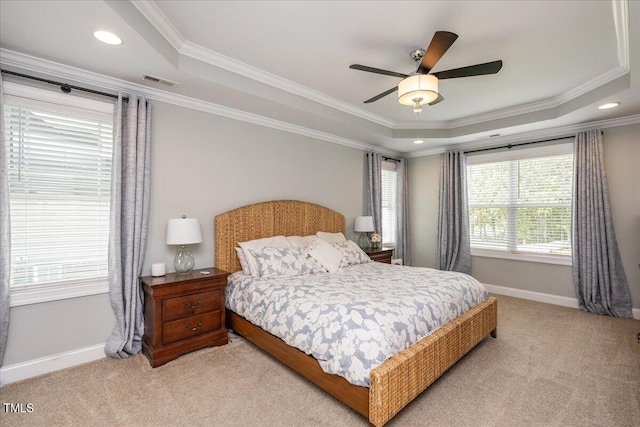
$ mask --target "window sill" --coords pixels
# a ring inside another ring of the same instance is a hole
[[[108,279],[97,279],[93,282],[68,283],[52,285],[36,286],[11,290],[10,297],[10,306],[14,307],[79,297],[108,293],[109,289]]]
[[[496,251],[476,249],[471,249],[471,256],[505,259],[530,262],[551,264],[571,266],[572,264],[572,260],[570,256],[552,255],[525,253],[515,253],[500,251]]]

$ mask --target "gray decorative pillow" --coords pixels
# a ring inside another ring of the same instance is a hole
[[[269,278],[269,277],[290,276],[326,272],[325,268],[305,252],[299,249],[266,247],[259,250],[250,250],[256,259],[258,264],[260,277]]]
[[[342,253],[342,258],[340,266],[341,268],[343,267],[371,262],[373,262],[366,253],[353,241],[350,240],[345,242],[339,243],[333,243],[332,245]]]

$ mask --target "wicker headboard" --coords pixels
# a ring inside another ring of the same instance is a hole
[[[247,205],[218,215],[214,219],[215,267],[231,272],[239,271],[241,268],[234,248],[240,242],[279,235],[290,236],[302,236],[314,234],[319,231],[336,232],[345,232],[345,219],[343,215],[328,208],[316,204],[291,200],[278,200]]]

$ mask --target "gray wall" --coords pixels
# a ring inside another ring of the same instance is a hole
[[[606,129],[604,133],[606,166],[613,214],[614,226],[625,271],[629,283],[633,308],[640,308],[640,128],[639,124]],[[416,266],[435,267],[435,255],[437,224],[439,165],[439,155],[411,158],[409,162],[410,212],[412,263]],[[576,297],[570,266],[566,266],[491,258],[472,257],[472,275],[484,283],[572,298]]]
[[[10,322],[6,348],[3,363],[5,367],[14,364],[104,343],[110,334],[115,324],[115,319],[110,304],[108,294],[102,294],[84,297],[47,302],[10,308]]]
[[[165,104],[154,105],[154,122],[152,170],[153,178],[149,239],[143,274],[150,274],[150,262],[166,261],[168,270],[173,271],[173,259],[176,248],[164,243],[167,219],[184,215],[200,219],[204,243],[192,246],[197,268],[213,266],[213,221],[216,214],[251,203],[279,199],[293,199],[313,202],[344,213],[347,223],[347,234],[352,233],[354,217],[362,214],[363,208],[362,200],[364,168],[363,151],[187,109]]]
[[[416,266],[435,268],[436,262],[436,252],[438,209],[439,179],[440,169],[440,155],[427,156],[409,159],[408,169],[409,173],[408,179],[410,208],[409,213],[409,222],[411,253],[411,265]]]
[[[213,266],[213,219],[216,214],[250,203],[275,199],[296,199],[317,203],[338,211],[346,216],[348,237],[353,238],[353,217],[363,214],[363,199],[364,155],[362,151],[293,134],[228,119],[197,111],[157,102],[153,106],[152,189],[148,245],[143,270],[144,275],[149,275],[151,262],[164,261],[172,272],[175,247],[169,247],[164,243],[167,219],[185,215],[198,218],[202,226],[203,243],[192,247],[197,268]],[[115,323],[108,296],[104,294],[11,308],[9,335],[3,366],[6,366],[105,342]]]

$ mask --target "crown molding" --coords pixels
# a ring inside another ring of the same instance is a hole
[[[554,128],[544,129],[499,137],[498,138],[484,139],[470,142],[423,150],[404,154],[404,158],[412,158],[440,154],[452,149],[465,151],[466,150],[489,148],[505,144],[534,141],[565,136],[572,136],[577,132],[595,129],[604,129],[635,124],[640,124],[640,114],[623,117],[584,123],[563,126]]]
[[[310,100],[357,117],[361,118],[380,125],[391,128],[394,124],[394,122],[385,118],[356,107],[350,104],[324,94],[304,86],[285,79],[260,69],[213,51],[191,42],[187,41],[179,52],[181,54],[216,67],[221,68],[253,80]]]
[[[44,74],[52,78],[64,80],[72,80],[81,84],[98,88],[116,93],[121,92],[127,92],[150,99],[204,112],[257,125],[279,130],[362,150],[379,152],[392,156],[400,156],[399,152],[382,148],[359,141],[342,137],[328,133],[239,110],[213,103],[149,87],[108,76],[5,49],[0,49],[0,63],[3,68],[8,67],[38,74]]]
[[[133,5],[172,46],[179,53],[186,41],[175,27],[161,10],[156,5],[152,0],[130,0]]]
[[[618,44],[618,61],[620,67],[628,70],[630,61],[629,44],[629,11],[628,0],[612,0],[613,4],[614,24],[615,26]]]
[[[421,130],[438,129],[453,129],[506,118],[514,116],[533,113],[543,110],[554,108],[591,91],[629,72],[629,31],[628,0],[612,0],[614,20],[617,38],[619,66],[604,73],[577,87],[550,99],[503,109],[450,121],[432,122],[424,126],[418,126],[413,122],[397,122],[369,112],[342,101],[226,56],[186,40],[152,0],[131,0],[134,5],[149,21],[174,47],[178,53],[257,81],[349,114],[392,129],[417,129]]]
[[[275,129],[366,151],[374,151],[391,156],[409,158],[439,154],[453,148],[463,150],[489,147],[503,144],[555,137],[576,133],[577,131],[595,128],[607,128],[640,123],[640,114],[618,118],[522,133],[495,138],[479,140],[465,143],[407,153],[390,150],[377,146],[277,120],[189,97],[172,93],[66,65],[5,49],[0,47],[0,63],[3,68],[14,68],[63,80],[72,80],[79,83],[115,93],[126,92],[151,99],[228,118]]]
[[[620,1],[612,0],[618,50],[618,66],[609,70],[598,76],[568,91],[550,99],[486,113],[444,123],[444,129],[452,129],[510,117],[525,114],[533,113],[543,110],[555,108],[629,73],[630,69],[629,46],[629,33],[628,4],[627,0]],[[399,122],[397,126],[404,126]]]
[[[132,0],[133,4],[143,15],[172,45],[176,49],[177,53],[226,70],[259,82],[327,106],[346,113],[392,129],[395,122],[309,88],[221,54],[194,43],[185,40],[179,32],[154,2],[147,0]]]

